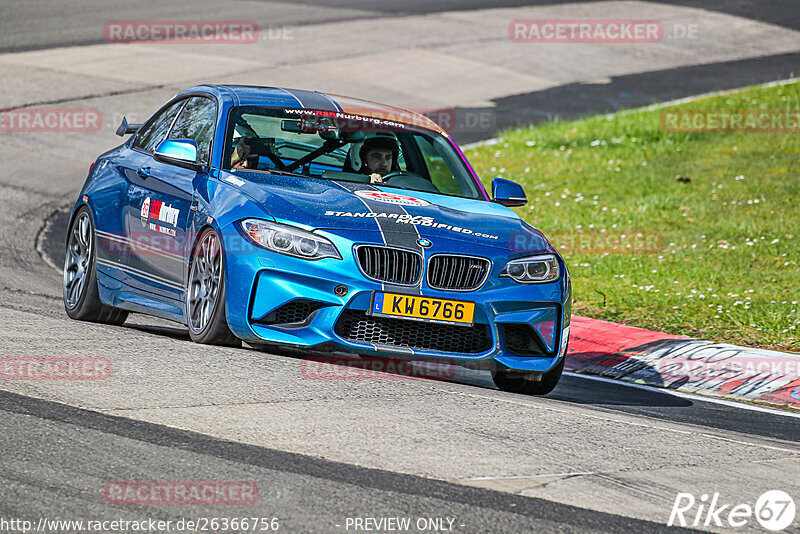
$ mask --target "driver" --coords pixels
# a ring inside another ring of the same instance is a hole
[[[258,154],[253,153],[254,138],[250,137],[241,137],[231,157],[231,167],[234,169],[252,169],[258,167]]]
[[[398,163],[399,151],[399,147],[397,143],[394,139],[384,136],[368,138],[364,141],[359,153],[362,164],[360,173],[371,175],[371,182],[380,182],[385,175],[399,170]]]

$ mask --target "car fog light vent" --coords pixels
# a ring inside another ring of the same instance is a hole
[[[257,321],[258,324],[263,324],[273,326],[297,326],[307,324],[310,320],[313,313],[321,307],[319,303],[303,300],[294,300],[279,307],[268,314],[263,318]]]
[[[517,323],[503,324],[502,329],[506,350],[518,356],[551,356],[544,349],[538,336],[531,326],[527,324]]]

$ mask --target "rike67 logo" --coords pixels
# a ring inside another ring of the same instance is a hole
[[[703,494],[698,500],[692,493],[678,493],[675,500],[667,525],[671,526],[692,527],[707,527],[712,526],[737,528],[746,526],[754,519],[765,529],[777,532],[785,529],[793,524],[796,513],[796,506],[794,500],[785,492],[778,490],[772,490],[764,493],[757,499],[754,505],[743,503],[736,504],[723,502],[720,498],[720,494],[716,491],[713,495]]]

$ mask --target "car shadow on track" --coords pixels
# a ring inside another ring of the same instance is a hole
[[[692,406],[693,402],[688,399],[672,395],[668,391],[662,392],[636,388],[623,384],[616,384],[605,381],[601,382],[576,376],[563,376],[558,386],[547,398],[583,404],[617,406],[684,407]]]
[[[497,390],[488,371],[469,369],[446,362],[427,362],[403,358],[373,357],[343,352],[328,352],[271,345],[245,346],[241,350],[254,350],[272,355],[291,358],[299,361],[300,373],[303,378],[310,381],[375,381],[424,380],[466,385],[486,389]],[[680,408],[693,406],[692,400],[673,395],[668,391],[663,392],[631,387],[627,384],[593,380],[573,375],[563,375],[555,390],[544,398],[579,404],[614,406]],[[166,321],[162,324],[153,324],[154,318],[135,315],[148,322],[128,322],[123,327],[173,339],[190,341],[186,327],[172,326]]]
[[[362,356],[346,353],[328,353],[273,347],[260,348],[273,354],[299,359],[302,377],[311,380],[425,380],[467,385],[497,390],[488,371],[469,369],[444,362],[424,362],[407,359]],[[631,387],[627,385],[596,381],[577,376],[564,375],[555,390],[544,398],[574,403],[595,405],[676,408],[693,406],[692,400],[675,396],[666,391],[662,392]]]
[[[245,345],[241,350],[257,351],[298,360],[302,378],[311,381],[374,381],[423,380],[466,385],[484,389],[497,390],[489,371],[469,369],[446,362],[432,362],[413,360],[407,358],[373,357],[337,351],[320,351],[272,345]],[[594,380],[566,373],[561,379],[555,390],[543,398],[579,404],[613,406],[683,408],[692,406],[693,402],[689,399],[672,395],[668,389],[663,392],[633,387],[628,384]],[[141,315],[133,315],[122,327],[158,336],[190,342],[187,329],[169,322]],[[524,395],[518,395],[522,398],[531,398]],[[508,392],[502,395],[516,395]]]
[[[179,340],[190,341],[189,333],[186,327],[176,326],[166,326],[167,322],[165,320],[165,325],[160,325],[136,323],[132,323],[126,322],[123,327],[132,329],[147,333]]]

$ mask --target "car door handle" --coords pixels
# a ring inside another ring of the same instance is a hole
[[[150,167],[142,167],[137,170],[137,175],[143,179],[149,178],[151,170]]]

